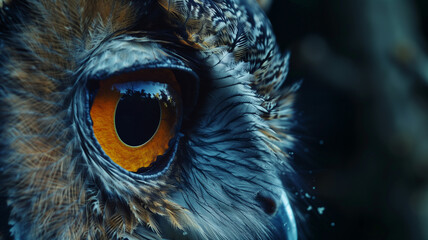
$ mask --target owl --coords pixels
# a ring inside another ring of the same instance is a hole
[[[296,141],[291,133],[294,97],[299,84],[284,84],[288,69],[288,55],[280,52],[269,22],[262,7],[268,5],[267,1],[243,0],[0,0],[0,75],[1,153],[0,164],[3,198],[8,207],[6,232],[1,234],[17,239],[129,239],[297,239],[296,214],[285,182],[295,176],[288,153]]]

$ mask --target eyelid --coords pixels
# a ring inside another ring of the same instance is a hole
[[[170,52],[161,45],[156,43],[152,43],[150,39],[127,37],[120,39],[111,40],[99,46],[88,58],[85,62],[83,76],[85,79],[102,80],[125,73],[138,71],[144,69],[168,69],[187,72],[193,72],[192,68],[187,65],[183,57],[176,57],[177,53]]]
[[[172,52],[162,45],[154,42],[151,39],[131,36],[122,36],[119,38],[113,39],[103,43],[95,49],[87,59],[80,78],[86,80],[88,88],[96,91],[98,82],[116,76],[128,73],[135,72],[145,69],[169,69],[173,71],[177,80],[181,87],[184,106],[184,115],[191,113],[198,100],[200,87],[198,74],[188,64],[195,61],[186,58],[185,54],[181,54],[176,52]]]

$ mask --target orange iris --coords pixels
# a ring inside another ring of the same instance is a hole
[[[99,89],[94,99],[90,112],[93,123],[94,134],[105,153],[117,164],[128,171],[136,172],[140,169],[149,167],[155,163],[157,157],[166,153],[169,147],[169,143],[176,133],[181,112],[180,89],[173,72],[166,69],[159,69],[155,70],[143,70],[136,72],[122,74],[99,82]]]

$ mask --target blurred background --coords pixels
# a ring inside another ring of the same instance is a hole
[[[302,188],[292,189],[302,214],[307,220],[301,224],[306,239],[428,239],[428,60],[427,56],[428,24],[428,0],[275,0],[269,13],[281,50],[291,52],[291,62],[288,82],[303,80],[303,85],[299,92],[296,117],[298,125],[295,131],[300,140],[299,147],[292,154],[296,168],[301,176]]]

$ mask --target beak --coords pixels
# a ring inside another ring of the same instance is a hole
[[[293,212],[289,201],[287,196],[285,192],[282,192],[276,213],[272,217],[272,222],[276,229],[275,236],[274,234],[273,239],[296,240],[298,236],[296,224]]]

